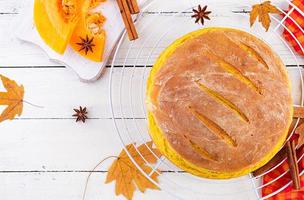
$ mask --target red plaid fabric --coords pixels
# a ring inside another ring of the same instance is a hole
[[[304,56],[304,52],[301,48],[300,45],[304,48],[304,34],[302,30],[304,29],[304,16],[295,9],[292,12],[293,6],[289,5],[289,10],[285,12],[287,13],[291,11],[290,16],[292,18],[286,18],[285,23],[286,28],[283,32],[284,38],[288,41],[295,51]],[[286,161],[274,170],[267,174],[263,178],[263,185],[270,183],[270,184],[262,188],[262,196],[264,197],[277,191],[283,187],[291,181],[291,177],[289,172],[280,178],[275,180],[277,178],[289,169],[287,161]],[[278,194],[267,199],[270,200],[304,200],[304,176],[300,177],[302,189],[298,191],[293,190],[292,185],[290,185]],[[304,0],[293,0],[292,3],[304,12]],[[304,168],[304,157],[299,163],[299,167],[300,173]],[[299,158],[304,152],[304,148],[297,153]],[[296,37],[300,44],[297,43],[295,39],[291,34],[292,33]],[[300,25],[298,26],[293,22],[295,21]]]
[[[286,18],[286,19],[284,23],[286,27],[287,28],[283,31],[283,35],[284,37],[290,44],[294,49],[295,51],[304,56],[304,53],[300,47],[300,45],[296,42],[295,38],[291,35],[291,33],[295,36],[303,48],[304,48],[304,35],[303,31],[302,31],[304,28],[304,17],[300,12],[295,9],[290,13],[290,17]],[[296,6],[302,11],[304,12],[304,0],[293,0],[292,3]],[[290,4],[288,12],[287,10],[286,13],[288,13],[294,7],[291,5]],[[296,23],[294,23],[294,21],[298,23],[299,26],[296,25]]]
[[[304,176],[301,176],[301,183],[302,189],[299,191],[294,191],[292,188],[292,184],[290,185],[281,192],[278,194],[272,197],[268,198],[268,200],[304,200]],[[289,171],[288,173],[272,183],[262,188],[262,196],[264,197],[272,193],[277,191],[291,181],[291,177]],[[289,167],[287,161],[283,163],[278,167],[274,170],[266,174],[263,178],[263,185],[264,185],[274,180],[289,169]],[[304,157],[299,163],[299,167],[300,173],[304,168]],[[298,159],[304,152],[304,148],[301,149],[301,150],[297,152],[298,156]]]

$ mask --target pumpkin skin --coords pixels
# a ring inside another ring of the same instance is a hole
[[[82,56],[92,61],[99,62],[103,61],[102,60],[105,46],[106,34],[102,27],[106,19],[99,13],[89,13],[82,17],[81,19],[78,23],[72,35],[70,43],[71,47],[78,53]],[[90,41],[91,47],[92,48],[86,49],[84,48],[83,43],[85,40]]]
[[[35,0],[34,5],[34,21],[38,32],[47,45],[58,53],[63,54],[65,50],[70,39],[74,29],[79,20],[82,12],[87,12],[90,4],[90,0]]]

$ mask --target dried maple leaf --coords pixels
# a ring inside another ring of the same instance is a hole
[[[116,195],[122,194],[126,199],[131,200],[133,196],[136,186],[143,193],[147,188],[154,189],[159,189],[158,187],[143,175],[131,160],[127,154],[125,150],[122,150],[120,154],[116,160],[112,164],[108,171],[108,174],[106,179],[106,183],[109,183],[113,181],[116,181],[115,191]],[[129,153],[134,160],[146,174],[151,174],[150,177],[156,182],[158,182],[157,178],[159,174],[155,172],[152,172],[152,168],[146,164],[145,159],[149,164],[154,164],[158,161],[154,154],[159,158],[160,154],[158,150],[152,147],[152,142],[147,142],[147,143],[140,145],[136,150],[135,145],[131,144],[125,147]],[[144,159],[140,156],[143,155]],[[139,150],[140,154],[137,152]]]
[[[6,92],[0,92],[0,105],[4,105],[8,106],[4,110],[0,116],[0,122],[4,121],[5,120],[13,120],[16,115],[20,116],[22,114],[23,106],[24,87],[21,84],[20,86],[14,81],[2,75],[0,75],[3,85],[6,90]]]
[[[252,26],[255,22],[258,16],[259,18],[259,23],[260,21],[267,32],[270,26],[270,22],[271,22],[269,14],[272,13],[278,14],[282,13],[274,6],[270,4],[272,3],[269,1],[262,2],[264,3],[254,5],[250,13],[250,26]]]

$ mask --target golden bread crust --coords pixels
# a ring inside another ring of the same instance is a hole
[[[254,167],[268,156],[270,160],[274,153],[274,148],[278,148],[284,140],[291,122],[292,112],[292,101],[290,83],[283,63],[277,55],[262,41],[247,33],[232,29],[214,28],[182,41],[172,49],[165,59],[161,56],[162,62],[158,62],[158,69],[149,77],[150,85],[148,91],[148,110],[152,115],[156,124],[167,141],[177,154],[187,161],[200,168],[222,173],[234,173]]]

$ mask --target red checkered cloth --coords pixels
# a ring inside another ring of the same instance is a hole
[[[300,191],[296,191],[292,189],[292,184],[276,195],[275,195],[267,199],[270,200],[304,200],[304,176],[301,176],[300,181],[301,179],[301,184],[302,188]],[[277,191],[281,188],[283,187],[291,181],[291,177],[289,172],[286,173],[286,174],[277,180],[276,180],[270,184],[262,188],[262,196],[264,197]],[[283,162],[279,167],[263,176],[263,184],[264,185],[272,181],[288,170],[289,170],[289,167],[287,161]],[[302,159],[299,163],[299,171],[301,172],[304,168],[304,158],[302,158]],[[298,158],[302,155],[304,154],[304,148],[301,149],[301,150],[297,152]]]
[[[285,23],[286,28],[283,32],[284,38],[288,41],[295,51],[304,56],[304,52],[301,48],[300,45],[304,48],[304,31],[303,33],[304,25],[304,16],[290,5],[289,10],[285,12],[288,13],[291,11],[290,16],[292,18],[286,18]],[[289,169],[287,161],[286,161],[274,170],[264,175],[263,180],[263,185],[270,183],[270,184],[262,188],[262,196],[265,197],[271,194],[276,192],[287,184],[291,181],[291,177],[289,172],[283,176],[276,180],[275,179],[277,178]],[[296,191],[292,189],[292,184],[287,187],[279,193],[267,199],[270,200],[304,200],[304,176],[302,175],[300,179],[301,185],[302,187],[300,191]],[[292,3],[304,12],[304,0],[293,0]],[[299,167],[300,173],[304,168],[304,157],[299,163]],[[304,152],[304,148],[297,152],[299,158]],[[292,33],[296,37],[300,44],[298,44],[295,39],[291,34]],[[293,22],[295,21],[299,24],[297,25]]]
[[[304,17],[296,8],[295,10],[291,4],[289,8],[289,10],[285,12],[287,13],[291,11],[290,16],[291,17],[286,18],[285,22],[284,23],[286,27],[286,28],[283,32],[284,37],[290,44],[294,49],[297,52],[301,55],[304,56],[304,52],[301,48],[299,44],[300,43],[303,48],[304,50],[304,31],[303,33],[304,25]],[[296,6],[302,11],[304,12],[304,0],[293,0],[292,3]],[[299,42],[296,42],[295,38],[291,35],[293,34],[296,37]],[[299,23],[298,24],[297,26],[295,22]],[[292,12],[291,10],[292,8],[293,10]]]

